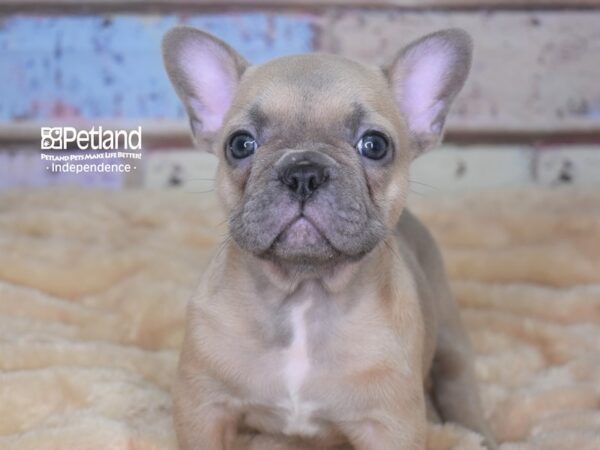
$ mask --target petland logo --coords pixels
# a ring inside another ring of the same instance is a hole
[[[127,130],[106,130],[101,125],[98,128],[94,127],[88,130],[78,130],[73,127],[41,127],[41,150],[66,150],[70,149],[89,150],[141,150],[142,146],[142,130],[140,125],[137,129]]]
[[[126,130],[105,130],[100,126],[85,130],[78,130],[73,127],[41,127],[41,149],[40,158],[45,164],[46,170],[55,174],[60,173],[86,174],[91,173],[128,173],[138,169],[134,162],[142,159],[142,133],[141,126],[136,129]],[[133,163],[126,162],[133,159]]]

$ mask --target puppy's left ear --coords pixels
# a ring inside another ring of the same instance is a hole
[[[442,136],[446,117],[452,102],[464,84],[470,68],[472,55],[472,43],[468,33],[459,29],[448,29],[428,35],[406,46],[386,70],[396,102],[406,121],[417,154],[429,149],[438,143]]]

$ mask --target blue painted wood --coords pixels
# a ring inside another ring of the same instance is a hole
[[[275,14],[252,12],[182,16],[171,14],[153,16],[128,14],[73,16],[9,16],[0,21],[0,121],[83,118],[87,119],[108,118],[173,119],[183,117],[183,111],[163,70],[160,52],[160,41],[166,31],[177,24],[186,24],[207,30],[227,41],[251,62],[261,62],[274,57],[312,51],[314,17],[308,14],[291,13]]]

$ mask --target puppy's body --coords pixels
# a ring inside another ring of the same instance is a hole
[[[445,278],[442,261],[428,231],[404,208],[410,159],[439,139],[447,106],[464,81],[466,70],[460,63],[469,44],[463,33],[455,31],[434,35],[407,48],[388,73],[338,57],[314,55],[283,58],[257,67],[249,67],[225,44],[193,29],[178,29],[165,39],[165,58],[170,75],[186,105],[197,139],[209,138],[219,158],[217,190],[228,214],[230,234],[213,260],[191,302],[174,399],[176,429],[182,449],[232,450],[240,433],[256,444],[267,436],[273,439],[263,449],[291,448],[298,442],[318,450],[347,445],[359,450],[424,449],[426,438],[426,417],[456,421],[484,434],[493,445],[484,423],[473,374],[469,346]],[[427,80],[441,83],[431,92],[421,85]],[[202,71],[192,62],[204,57]],[[439,59],[423,60],[421,52]]]
[[[275,288],[251,270],[251,265],[239,264],[245,257],[235,246],[226,248],[213,260],[189,309],[188,330],[181,360],[180,380],[176,389],[176,419],[184,448],[202,448],[193,430],[198,428],[198,421],[210,414],[224,414],[231,417],[231,427],[239,420],[238,427],[272,434],[307,438],[310,448],[328,448],[347,441],[348,434],[369,438],[369,427],[384,426],[396,431],[406,439],[406,447],[399,447],[399,440],[387,441],[374,434],[361,448],[368,449],[423,448],[425,404],[436,403],[445,420],[456,420],[473,429],[488,434],[476,396],[468,342],[463,335],[454,302],[449,292],[439,254],[428,231],[406,210],[397,227],[397,233],[358,264],[366,266],[341,290],[330,290],[326,284],[310,281],[291,285],[288,290]],[[219,408],[205,407],[207,395]],[[243,292],[232,290],[232,286],[244,286]],[[432,409],[429,418],[437,418],[438,412]],[[261,298],[260,308],[256,307],[256,298]],[[380,281],[374,290],[373,279]]]

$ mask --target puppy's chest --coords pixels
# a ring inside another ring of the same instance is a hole
[[[284,321],[288,338],[283,345],[266,351],[259,383],[253,385],[255,389],[247,391],[245,416],[247,425],[264,432],[334,441],[340,437],[334,424],[346,415],[352,416],[357,409],[368,408],[368,402],[361,401],[362,397],[354,389],[360,381],[354,377],[355,373],[371,372],[385,357],[376,348],[394,349],[389,340],[389,332],[378,327],[365,330],[358,317],[362,317],[362,312],[345,314],[326,299],[308,297],[292,303]],[[349,393],[355,406],[348,411]]]
[[[303,390],[309,378],[316,369],[310,350],[309,338],[312,328],[307,314],[314,300],[309,298],[293,306],[290,312],[291,341],[288,347],[283,349],[281,356],[280,376],[283,384],[284,396],[276,403],[284,414],[285,425],[283,434],[315,434],[317,430],[312,420],[313,415],[319,406],[315,401],[309,400]]]
[[[271,429],[267,431],[275,431],[288,435],[312,436],[321,432],[315,420],[315,416],[325,405],[316,398],[312,398],[309,393],[310,384],[314,382],[315,375],[324,369],[315,360],[315,334],[318,327],[311,316],[315,313],[311,309],[316,301],[312,298],[307,298],[292,305],[287,316],[286,324],[290,338],[286,345],[275,352],[273,363],[266,380],[273,388],[266,401],[267,405],[261,404],[259,410],[263,410],[266,405],[269,416],[276,416],[277,430]],[[262,418],[257,417],[257,422],[263,422]]]

